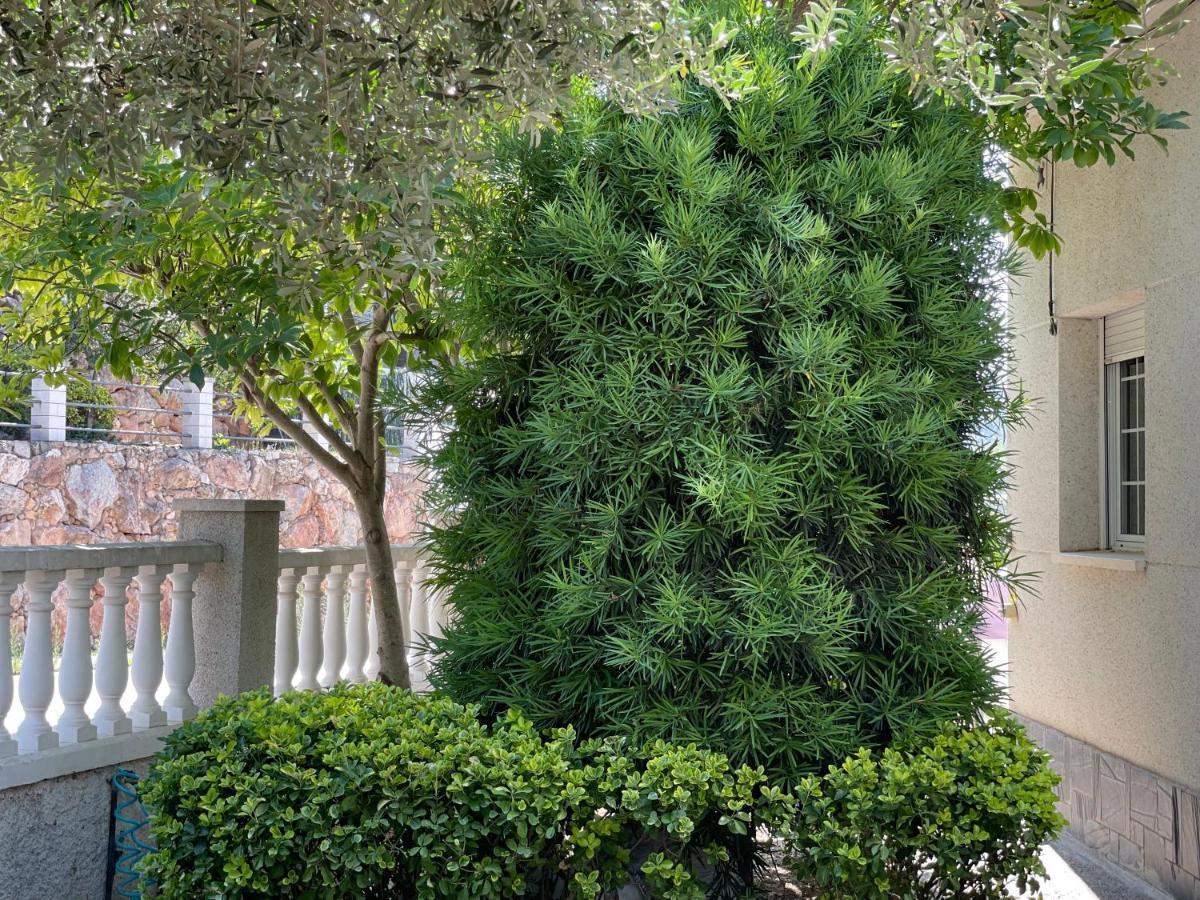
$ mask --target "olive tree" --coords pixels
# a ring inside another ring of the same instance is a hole
[[[447,347],[429,315],[428,296],[442,253],[436,223],[439,208],[454,200],[453,177],[475,161],[477,136],[503,121],[530,129],[548,123],[557,99],[581,76],[630,105],[656,94],[652,74],[687,38],[662,0],[627,0],[586,5],[570,0],[381,0],[377,2],[266,0],[5,1],[0,6],[0,295],[18,288],[24,302],[3,314],[6,340],[26,345],[33,366],[60,378],[75,347],[100,343],[97,361],[124,375],[223,377],[237,383],[246,401],[334,474],[353,495],[364,535],[380,626],[382,678],[407,685],[403,632],[383,511],[386,469],[381,381],[407,350],[432,358]],[[304,414],[311,431],[292,421],[292,409]],[[665,32],[681,36],[670,46],[659,38]]]

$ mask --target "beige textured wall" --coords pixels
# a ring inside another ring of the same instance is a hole
[[[1197,24],[1169,47],[1169,55],[1183,76],[1154,94],[1160,108],[1192,110],[1196,130],[1174,133],[1169,156],[1141,141],[1137,161],[1081,172],[1060,164],[1057,173],[1057,224],[1067,248],[1055,265],[1055,295],[1061,326],[1057,338],[1048,333],[1046,264],[1031,263],[1014,296],[1013,317],[1020,378],[1037,402],[1030,427],[1011,435],[1018,471],[1010,508],[1020,523],[1015,544],[1024,569],[1042,572],[1035,595],[1027,595],[1010,632],[1012,704],[1019,712],[1187,786],[1200,786],[1200,64],[1200,28]],[[1092,549],[1100,543],[1100,372],[1098,316],[1145,301],[1147,313],[1148,468],[1146,570],[1123,572],[1064,564],[1054,557],[1059,551]]]

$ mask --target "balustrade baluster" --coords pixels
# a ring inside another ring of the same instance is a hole
[[[132,730],[132,721],[120,704],[128,682],[128,671],[125,630],[125,610],[127,603],[127,589],[133,578],[136,568],[106,568],[100,581],[104,589],[101,629],[95,676],[96,689],[102,701],[93,720],[99,736],[107,737],[128,733]]]
[[[291,690],[298,663],[298,644],[296,610],[297,588],[301,577],[294,569],[286,569],[280,572],[277,584],[277,611],[275,651],[274,691],[276,696]]]
[[[368,654],[369,629],[367,623],[366,595],[367,589],[367,574],[363,565],[354,566],[349,575],[349,608],[347,622],[347,679],[353,683],[362,683],[367,681],[364,668]]]
[[[163,644],[161,620],[162,580],[172,570],[171,566],[146,565],[139,568],[137,576],[138,596],[138,617],[131,674],[136,696],[130,712],[133,727],[140,729],[158,727],[167,724],[167,715],[155,697],[163,676]]]
[[[368,636],[368,653],[364,668],[364,673],[368,681],[376,680],[381,669],[379,654],[379,638],[377,614],[377,602],[372,589],[372,594],[367,618]]]
[[[178,564],[170,574],[171,588],[171,612],[165,658],[165,675],[169,690],[164,706],[169,724],[179,724],[193,718],[198,710],[188,691],[195,672],[195,648],[192,618],[193,585],[200,567],[186,564]]]
[[[402,622],[403,641],[407,653],[412,643],[412,604],[413,598],[412,583],[413,569],[412,560],[402,559],[396,565],[395,573],[398,601]]]
[[[299,679],[296,686],[301,690],[316,690],[320,688],[318,676],[322,661],[321,587],[328,567],[308,567],[302,581],[303,604],[299,645]]]
[[[412,627],[411,649],[409,659],[411,683],[413,691],[425,691],[429,689],[428,676],[428,658],[422,646],[429,632],[428,588],[426,584],[427,570],[419,563],[413,568],[412,583]]]
[[[347,567],[338,565],[331,568],[326,580],[326,592],[325,615],[323,635],[323,667],[319,682],[322,687],[327,688],[331,687],[341,679],[341,671],[346,655],[346,635],[345,602],[347,579]]]
[[[95,740],[98,731],[86,713],[84,707],[91,693],[93,682],[91,653],[90,611],[93,602],[92,591],[98,574],[97,570],[67,570],[65,579],[68,588],[66,630],[59,674],[59,693],[65,707],[56,727],[61,744],[73,744]]]
[[[17,754],[17,744],[5,726],[4,721],[11,708],[14,692],[14,684],[12,662],[11,616],[12,612],[11,597],[20,583],[20,578],[17,572],[2,572],[0,576],[0,759]]]
[[[54,693],[54,677],[52,660],[51,629],[52,594],[63,578],[62,571],[31,571],[26,573],[25,586],[29,596],[26,608],[27,624],[18,692],[24,714],[16,735],[19,752],[25,753],[51,749],[59,745],[59,737],[51,727],[46,715]]]

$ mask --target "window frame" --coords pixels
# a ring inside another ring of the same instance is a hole
[[[1132,430],[1139,430],[1145,435],[1147,428],[1144,399],[1147,387],[1146,372],[1146,354],[1144,349],[1110,361],[1106,359],[1103,364],[1103,385],[1105,449],[1104,469],[1106,538],[1105,545],[1108,549],[1138,552],[1144,552],[1146,543],[1145,526],[1145,454],[1143,449],[1141,478],[1143,515],[1142,534],[1128,534],[1121,531],[1123,493],[1121,446],[1123,433],[1121,416],[1122,386],[1121,365],[1132,360],[1141,360],[1141,372],[1133,377],[1142,381],[1141,426]]]

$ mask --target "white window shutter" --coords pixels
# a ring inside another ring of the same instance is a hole
[[[1145,355],[1145,333],[1144,304],[1104,318],[1104,356],[1106,365]]]

